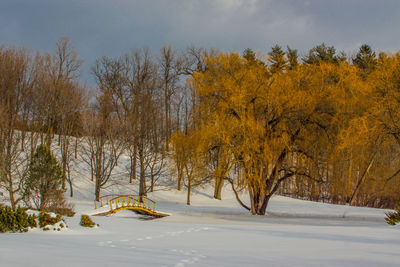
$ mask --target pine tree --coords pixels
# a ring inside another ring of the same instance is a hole
[[[288,46],[287,45],[287,50],[286,55],[288,59],[289,69],[290,70],[295,69],[298,65],[298,50],[296,49],[292,49]]]
[[[27,179],[24,188],[24,198],[29,207],[33,203],[36,208],[40,210],[45,210],[51,206],[54,201],[63,201],[63,193],[62,186],[64,179],[64,177],[61,166],[55,157],[51,152],[49,147],[41,143],[37,148],[31,160],[28,171]]]
[[[359,51],[353,59],[352,61],[354,65],[358,66],[363,72],[365,74],[367,74],[371,72],[375,67],[377,63],[376,54],[377,53],[373,52],[370,46],[366,44],[363,44],[359,49]]]
[[[269,57],[268,60],[270,63],[270,69],[272,73],[281,72],[286,69],[286,67],[288,63],[286,57],[285,59],[285,54],[281,47],[282,46],[276,45],[272,47],[270,52],[268,54]]]
[[[318,45],[311,49],[305,57],[303,57],[303,61],[307,64],[318,64],[322,62],[331,63],[337,63],[338,61],[338,57],[334,54],[336,54],[336,49],[332,46],[326,46],[325,43],[320,44],[322,45]]]
[[[248,64],[254,64],[265,65],[265,63],[259,59],[257,59],[256,54],[252,49],[248,48],[244,50],[242,57],[247,60]]]
[[[253,50],[249,48],[248,48],[244,50],[243,54],[243,58],[244,58],[249,62],[255,62],[256,60],[256,56]]]

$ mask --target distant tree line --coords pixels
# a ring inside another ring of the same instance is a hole
[[[162,175],[168,171],[179,190],[185,187],[188,193],[187,203],[190,204],[190,194],[194,187],[207,184],[214,185],[214,197],[221,200],[223,184],[229,184],[240,204],[254,214],[264,214],[271,196],[276,193],[318,201],[376,207],[394,207],[399,194],[400,94],[400,54],[376,53],[367,45],[362,45],[355,55],[348,55],[324,44],[318,45],[300,57],[298,50],[274,45],[266,55],[247,49],[242,53],[226,53],[210,49],[192,47],[179,51],[170,46],[163,46],[156,55],[146,48],[136,49],[117,58],[101,57],[90,68],[97,86],[92,90],[79,79],[83,62],[67,37],[57,40],[53,54],[32,53],[29,49],[0,46],[0,186],[7,191],[12,208],[24,201],[24,188],[28,175],[29,164],[38,145],[43,144],[52,149],[59,146],[63,189],[69,188],[73,196],[73,178],[71,174],[71,161],[78,158],[88,164],[97,199],[112,177],[122,154],[129,156],[129,174],[125,179],[131,183],[138,179],[138,193],[143,196],[152,191]],[[249,206],[240,198],[244,190],[250,197]]]

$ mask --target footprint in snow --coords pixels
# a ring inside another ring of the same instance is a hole
[[[183,250],[172,249],[169,251],[173,252],[177,252],[182,255],[187,256],[189,256],[189,258],[185,258],[180,260],[175,266],[179,266],[178,267],[187,265],[188,264],[192,264],[197,262],[201,260],[199,259],[206,258],[206,256],[201,254],[198,254],[196,250],[185,251]],[[193,257],[190,257],[191,256]]]

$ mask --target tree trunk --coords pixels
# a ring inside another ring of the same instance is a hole
[[[168,82],[165,83],[164,93],[164,97],[165,103],[164,101],[165,109],[165,147],[165,151],[168,152],[169,150],[169,130],[170,132],[169,125],[169,119],[170,121],[169,114],[169,108],[168,89]]]
[[[78,137],[75,137],[75,152],[74,150],[75,154],[75,159],[77,159],[77,155],[78,145]]]
[[[139,146],[138,153],[139,151],[140,175],[139,192],[139,196],[146,196],[146,190],[145,171],[145,164],[143,147],[144,146],[140,145]]]
[[[96,181],[95,190],[95,197],[96,201],[98,201],[100,196],[100,183]]]
[[[22,131],[21,134],[21,151],[24,152],[25,152],[25,135],[26,135],[25,131]]]
[[[261,197],[261,199],[254,199],[254,205],[252,205],[252,214],[255,215],[265,215],[267,206],[270,198],[270,196],[269,195]]]
[[[191,199],[190,201],[191,189],[191,180],[188,176],[188,180],[187,195],[187,205],[190,205]]]
[[[61,141],[62,153],[62,167],[63,177],[62,188],[65,189],[66,189],[66,181],[67,173],[68,149],[68,141],[66,136],[63,136]]]
[[[182,170],[178,167],[178,183],[177,190],[180,191],[181,189],[181,183],[183,174]]]
[[[153,192],[154,190],[154,166],[152,166],[151,169],[151,190],[149,191]]]
[[[352,195],[349,200],[349,205],[352,206],[355,204],[355,200],[361,186],[364,180],[370,169],[373,164],[376,154],[376,152],[371,159],[367,167],[362,175],[358,181],[358,182],[354,191]]]
[[[265,195],[260,192],[259,188],[251,188],[249,185],[249,193],[251,204],[251,211],[253,215],[265,215],[267,206],[272,195],[272,193]]]
[[[222,177],[218,176],[217,175],[215,182],[214,194],[214,198],[220,200],[222,199],[222,190],[224,182],[224,179]]]
[[[12,182],[10,182],[9,195],[10,199],[10,203],[13,210],[17,209],[16,208],[16,205],[14,195],[12,184]]]
[[[70,168],[71,167],[67,166],[68,168],[67,173],[68,177],[68,181],[70,189],[70,197],[73,197],[73,188],[72,181],[70,175]]]
[[[73,197],[73,187],[72,182],[69,178],[69,182],[68,180],[69,183],[70,191],[70,197]]]
[[[94,173],[93,158],[93,152],[92,155],[90,157],[91,171],[91,180],[93,183],[94,179]]]
[[[136,175],[137,161],[138,145],[136,141],[135,140],[133,156],[132,173],[133,175],[132,176],[133,180],[136,180]]]
[[[102,186],[101,182],[102,184],[101,178],[102,180],[103,158],[103,148],[101,144],[95,155],[96,159],[95,160],[96,165],[95,172],[95,192],[96,200],[99,200],[101,187]],[[101,140],[100,143],[103,144],[103,143]]]
[[[16,208],[16,203],[14,193],[14,189],[12,177],[11,162],[11,156],[10,154],[11,148],[10,146],[11,142],[8,142],[7,155],[7,162],[6,160],[8,166],[5,168],[7,168],[7,172],[6,175],[8,178],[8,184],[9,188],[8,188],[10,200],[10,203],[13,210],[17,209]]]
[[[130,177],[129,179],[129,183],[132,183],[134,179],[135,181],[136,179],[136,171],[137,157],[136,159],[137,153],[137,146],[135,142],[134,147],[134,149],[133,154],[131,150],[129,154],[130,160],[130,169],[129,173]]]

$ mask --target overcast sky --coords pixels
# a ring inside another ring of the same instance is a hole
[[[212,47],[228,51],[243,51],[246,47],[265,53],[275,44],[288,45],[304,53],[314,46],[323,42],[329,45],[333,45],[339,50],[354,53],[361,44],[368,43],[376,50],[397,52],[400,48],[400,1],[396,0],[0,0],[0,44],[23,46],[42,51],[52,51],[56,40],[63,36],[69,36],[77,50],[86,63],[85,67],[87,71],[95,59],[104,56],[117,56],[130,51],[134,47],[148,46],[157,52],[163,44],[170,44],[178,48],[184,48],[191,44],[204,47]]]

